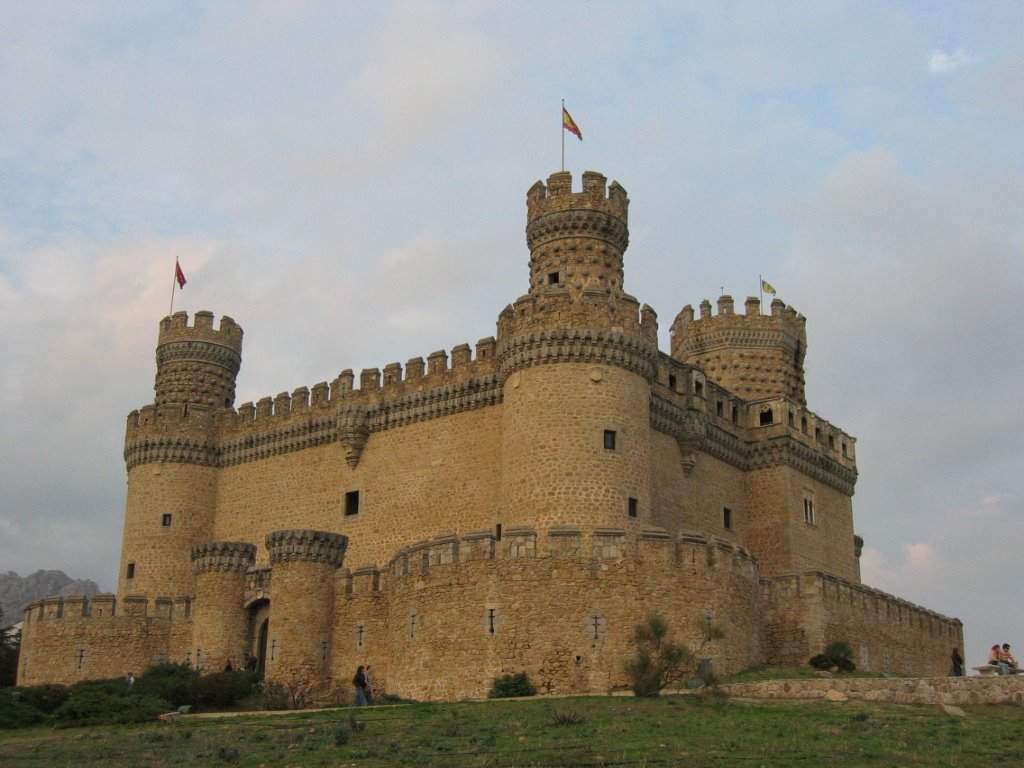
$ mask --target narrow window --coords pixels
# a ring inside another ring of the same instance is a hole
[[[131,562],[127,564],[126,575],[126,579],[133,579],[135,575],[135,562]]]
[[[819,427],[815,427],[815,438],[816,442],[821,442],[821,430]]]
[[[722,402],[718,401],[716,405],[716,410],[717,416],[722,417],[724,414],[724,406]]]
[[[556,271],[548,274],[547,279],[548,285],[556,285],[560,283],[560,274]]]
[[[847,443],[842,441],[841,446],[841,452],[843,457],[848,457],[848,452]]]
[[[616,446],[616,432],[613,430],[604,430],[604,448],[608,450],[615,450]]]
[[[737,405],[732,407],[731,418],[732,422],[738,424],[738,409]]]
[[[808,422],[806,417],[801,417],[801,430],[804,434],[808,434]]]
[[[164,513],[162,516],[162,527],[171,527],[172,523],[172,513]]]
[[[806,490],[804,492],[803,507],[805,523],[811,524],[815,524],[815,512],[813,492]]]
[[[668,378],[669,384],[669,388],[675,391],[677,384],[677,380],[675,375],[670,374]]]
[[[502,527],[500,523],[496,524],[495,541],[502,541]]]
[[[360,510],[360,496],[359,491],[350,491],[345,493],[345,499],[344,516],[353,516],[358,514]]]
[[[636,518],[638,515],[638,500],[633,497],[628,497],[628,513],[629,517]]]
[[[761,426],[771,425],[773,422],[773,412],[769,407],[768,409],[762,410],[759,415],[759,422]]]
[[[723,527],[727,530],[732,530],[732,512],[730,508],[723,508]]]
[[[698,396],[703,396],[703,392],[704,388],[703,382],[698,380],[699,381],[695,381],[695,394]]]
[[[793,413],[789,411],[788,418],[788,426],[790,427],[794,427],[795,425],[795,418]]]
[[[833,450],[835,449],[835,445],[834,436],[830,434],[828,437],[828,442],[829,448]]]
[[[487,633],[492,636],[496,634],[496,627],[495,623],[496,615],[496,608],[487,608]]]

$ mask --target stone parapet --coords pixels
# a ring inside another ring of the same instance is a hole
[[[342,564],[348,541],[346,536],[334,533],[305,529],[274,531],[266,537],[266,546],[269,552],[271,566],[284,562],[311,562],[328,564],[336,567]]]
[[[964,705],[1024,704],[1024,676],[1004,676],[1000,677],[937,677],[915,678],[838,678],[803,680],[780,680],[740,683],[722,686],[723,690],[731,696],[775,700],[827,700],[830,692],[837,692],[851,700],[917,705],[951,704]]]
[[[614,331],[583,328],[556,328],[530,332],[500,342],[497,354],[500,376],[505,380],[515,371],[532,366],[556,363],[582,363],[615,365],[637,374],[649,381],[654,381],[657,364],[657,349],[644,337]]]
[[[194,545],[191,549],[191,558],[196,575],[209,572],[226,572],[244,573],[250,569],[255,562],[256,550],[255,545],[242,542],[222,541],[212,541]]]

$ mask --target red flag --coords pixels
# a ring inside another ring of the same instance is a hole
[[[568,112],[563,105],[563,128],[578,137],[578,139],[582,141],[582,135],[580,130]]]
[[[176,259],[175,274],[175,278],[178,284],[179,288],[183,288],[187,281],[183,272],[179,264]]]

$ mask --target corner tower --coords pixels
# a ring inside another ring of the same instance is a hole
[[[212,312],[198,311],[191,326],[184,311],[161,320],[156,353],[155,402],[128,416],[124,453],[128,474],[128,490],[118,588],[119,593],[174,597],[194,594],[195,576],[188,554],[193,545],[210,540],[217,481],[217,431],[221,419],[232,416],[236,376],[241,365],[242,329],[229,317],[224,316],[216,329]]]
[[[571,174],[559,171],[527,192],[527,242],[530,249],[529,292],[504,309],[498,320],[497,361],[503,385],[502,440],[502,523],[507,527],[531,527],[539,530],[568,525],[591,531],[600,527],[628,527],[649,519],[651,496],[649,405],[657,358],[657,327],[655,313],[624,291],[623,255],[628,243],[628,200],[625,189],[596,172],[584,172],[581,191],[573,193]]]
[[[692,305],[685,306],[675,319],[671,328],[671,351],[674,358],[684,363],[699,366],[715,381],[742,398],[753,401],[782,397],[806,407],[803,363],[807,344],[804,317],[778,299],[772,300],[770,316],[762,314],[758,297],[747,297],[743,314],[735,314],[732,296],[722,295],[717,302],[717,315],[712,316],[710,301],[705,299],[700,305],[700,317],[696,319]]]

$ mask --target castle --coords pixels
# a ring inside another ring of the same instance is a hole
[[[154,403],[129,414],[125,442],[128,488],[117,595],[39,600],[25,610],[19,684],[113,677],[170,659],[215,672],[254,653],[267,679],[328,692],[346,689],[357,664],[373,664],[379,686],[409,699],[446,699],[484,695],[497,675],[525,670],[544,693],[601,692],[626,682],[622,668],[636,623],[658,611],[683,640],[699,645],[702,621],[713,620],[725,633],[702,650],[720,674],[762,663],[803,664],[833,639],[850,642],[859,668],[884,673],[945,674],[951,646],[962,647],[962,623],[862,584],[851,500],[857,475],[854,438],[807,409],[804,388],[805,318],[776,298],[765,312],[757,298],[747,298],[739,313],[730,296],[683,308],[671,325],[671,353],[658,350],[656,313],[623,289],[629,200],[624,188],[593,171],[582,174],[582,191],[573,191],[571,174],[559,171],[527,191],[528,292],[500,311],[495,336],[409,360],[301,388],[234,408],[235,380],[241,364],[242,330],[231,318],[180,312],[160,321]]]

